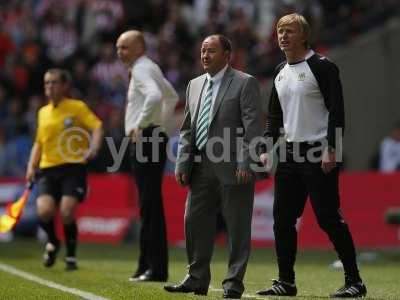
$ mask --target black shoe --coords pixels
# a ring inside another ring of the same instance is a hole
[[[142,274],[138,276],[133,276],[129,278],[129,281],[134,282],[166,282],[167,280],[167,276],[163,275],[158,275],[154,274],[152,270],[149,269]]]
[[[60,242],[54,243],[47,242],[45,246],[45,252],[43,256],[43,265],[46,267],[52,267],[55,263],[60,247]]]
[[[128,279],[131,283],[132,282],[136,281],[139,277],[145,273],[144,271],[137,271]]]
[[[65,260],[65,269],[66,271],[70,271],[77,270],[78,269],[77,262],[76,258],[74,257],[65,257],[64,262]]]
[[[208,291],[208,288],[196,288],[187,286],[183,284],[178,284],[180,285],[168,285],[164,286],[164,289],[169,292],[174,293],[192,293],[192,292],[196,295],[207,295]]]
[[[335,292],[330,295],[330,297],[335,298],[351,298],[362,297],[366,296],[367,292],[366,286],[361,282],[357,282],[359,283],[351,283],[346,284]]]
[[[206,287],[200,287],[195,285],[194,281],[195,281],[192,277],[188,276],[179,284],[175,285],[168,285],[164,286],[164,289],[169,292],[174,293],[192,293],[192,292],[196,295],[207,295],[208,291],[208,286]]]
[[[266,296],[270,295],[281,296],[296,296],[297,292],[297,289],[295,284],[290,284],[280,280],[272,280],[273,282],[272,287],[268,289],[257,291],[256,294]]]
[[[223,297],[224,298],[236,299],[240,299],[242,294],[243,293],[236,292],[238,291],[230,290],[224,290]]]

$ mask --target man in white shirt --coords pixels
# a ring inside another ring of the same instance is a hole
[[[394,127],[388,136],[384,138],[380,146],[379,163],[379,170],[386,173],[393,172],[400,170],[400,121]]]
[[[162,127],[165,120],[172,115],[178,100],[178,95],[172,86],[164,77],[159,67],[145,55],[146,51],[146,45],[142,32],[131,30],[121,34],[116,43],[117,53],[122,62],[128,67],[130,76],[125,117],[125,134],[131,138],[131,159],[132,167],[138,189],[141,221],[140,238],[140,255],[137,271],[128,279],[133,282],[152,281],[166,281],[168,276],[168,260],[165,219],[161,191],[163,172],[166,160],[166,147],[168,138]]]

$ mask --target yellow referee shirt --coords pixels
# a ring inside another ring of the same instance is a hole
[[[55,106],[51,102],[40,109],[38,113],[38,122],[35,142],[39,144],[41,148],[41,158],[39,168],[45,168],[52,167],[68,163],[86,163],[86,158],[85,156],[89,148],[91,139],[90,132],[100,126],[102,122],[88,107],[85,103],[79,100],[64,98]]]

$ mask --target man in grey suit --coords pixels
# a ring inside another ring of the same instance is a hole
[[[211,277],[210,265],[213,249],[217,213],[222,211],[227,227],[230,251],[228,273],[222,284],[224,289],[223,298],[240,298],[244,290],[243,280],[250,252],[251,234],[251,223],[254,195],[254,184],[255,178],[252,168],[255,156],[255,145],[254,140],[262,134],[261,107],[260,91],[258,82],[254,77],[234,69],[229,64],[232,49],[230,41],[222,35],[211,35],[203,41],[201,51],[201,63],[206,73],[190,81],[187,88],[185,115],[181,130],[175,175],[178,182],[183,186],[190,186],[186,203],[185,222],[186,247],[189,264],[187,277],[180,283],[163,287],[169,292],[194,293],[206,296]]]

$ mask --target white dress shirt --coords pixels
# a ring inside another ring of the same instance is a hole
[[[210,80],[213,82],[212,99],[212,103],[211,108],[209,114],[209,120],[210,122],[210,117],[212,114],[214,107],[214,103],[218,93],[222,80],[223,77],[227,69],[228,65],[227,65],[211,78],[211,75],[207,73],[206,77],[207,81],[203,89],[201,100],[201,105],[200,112],[202,108],[203,107],[206,93],[207,89],[208,89]]]
[[[127,98],[127,105],[125,115],[125,133],[128,137],[134,128],[145,128],[150,125],[163,126],[166,120],[172,116],[176,104],[178,100],[178,96],[175,90],[170,83],[166,80],[157,64],[156,64],[144,54],[135,61],[131,69],[131,78],[128,89]]]

